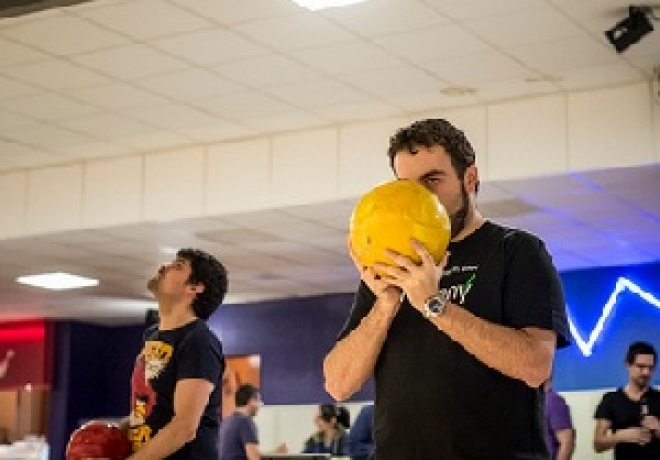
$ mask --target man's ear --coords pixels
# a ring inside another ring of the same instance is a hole
[[[197,284],[189,284],[190,288],[191,288],[193,293],[198,294],[203,293],[205,288],[204,284],[199,283]]]
[[[477,185],[479,181],[479,175],[477,166],[473,164],[468,167],[465,172],[464,178],[464,182],[469,193],[476,193]]]

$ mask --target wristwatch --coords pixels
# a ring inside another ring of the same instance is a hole
[[[437,317],[441,316],[444,312],[449,301],[448,294],[443,292],[438,292],[427,299],[424,304],[423,313],[424,317],[428,319]]]

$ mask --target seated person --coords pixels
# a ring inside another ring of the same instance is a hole
[[[347,429],[350,427],[350,414],[346,408],[332,404],[323,404],[318,407],[318,411],[315,420],[318,431],[311,436],[305,443],[303,453],[323,453],[330,454],[334,456],[348,456],[349,454]]]

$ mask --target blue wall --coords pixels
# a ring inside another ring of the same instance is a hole
[[[587,270],[565,273],[561,275],[566,295],[568,312],[576,330],[576,336],[588,343],[581,348],[574,337],[574,345],[557,353],[555,364],[554,386],[561,391],[609,388],[627,384],[628,376],[624,363],[625,354],[630,343],[639,340],[651,342],[660,352],[660,264],[650,265]],[[602,317],[602,330],[597,330],[597,324]],[[597,340],[588,344],[591,334]],[[618,280],[620,285],[620,292],[615,291]],[[656,372],[654,385],[660,381]],[[608,304],[611,308],[608,314]]]

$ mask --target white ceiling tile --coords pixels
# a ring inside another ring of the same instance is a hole
[[[153,44],[156,48],[194,64],[205,66],[258,56],[268,55],[269,49],[248,40],[236,33],[221,29],[211,29],[191,33],[183,34],[154,41]]]
[[[393,117],[401,115],[401,109],[380,101],[371,99],[365,100],[334,105],[317,107],[313,109],[313,112],[327,119],[338,122],[343,122],[347,120],[371,120],[381,117]]]
[[[81,160],[85,160],[97,158],[104,158],[119,155],[126,155],[133,152],[133,150],[124,146],[115,143],[95,141],[89,141],[68,146],[64,148],[57,149],[57,153],[61,153],[66,155],[72,159]]]
[[[443,81],[429,73],[412,66],[401,66],[382,69],[377,69],[338,76],[339,78],[354,87],[359,88],[366,92],[382,97],[389,97],[409,93],[417,93],[431,89],[439,89],[446,85]]]
[[[87,18],[104,27],[137,40],[144,40],[206,28],[211,25],[210,21],[204,19],[168,2],[153,0],[141,0],[136,2],[126,2],[106,7],[80,11],[80,16]]]
[[[427,4],[434,7],[439,11],[451,18],[458,19],[467,19],[494,16],[524,10],[544,4],[545,0],[499,0],[495,2],[488,0],[472,0],[468,1],[460,0],[422,0]]]
[[[523,82],[523,86],[518,78],[515,80],[511,80],[488,83],[483,83],[474,85],[477,90],[476,97],[483,101],[491,101],[491,102],[527,96],[533,96],[553,93],[557,92],[557,86],[550,82],[542,81]]]
[[[172,104],[170,105],[160,105],[151,107],[137,108],[131,111],[131,117],[165,129],[169,129],[182,136],[205,142],[223,140],[233,137],[242,137],[252,133],[248,129],[235,123],[212,116],[205,112],[194,108]]]
[[[1,70],[6,74],[11,76],[19,80],[50,90],[56,91],[70,89],[74,89],[104,84],[111,82],[108,78],[93,71],[83,68],[64,60],[50,59],[12,67]],[[43,77],[48,74],[48,78]]]
[[[239,24],[252,20],[273,17],[278,17],[299,12],[299,7],[289,0],[251,0],[247,2],[244,0],[224,0],[220,1],[198,0],[173,0],[173,3],[198,14],[212,19],[217,22],[223,25]]]
[[[324,11],[324,15],[362,35],[371,37],[381,35],[427,28],[444,24],[448,21],[434,9],[418,1],[379,0],[360,3],[347,8],[337,8]]]
[[[487,44],[470,33],[455,25],[448,25],[441,27],[431,28],[405,33],[395,34],[377,38],[373,40],[387,50],[410,62],[417,63],[424,63],[454,56],[461,56],[471,54],[487,52],[491,49]]]
[[[25,144],[37,146],[43,149],[44,153],[56,151],[72,146],[80,144],[84,144],[94,140],[94,139],[88,136],[61,128],[50,126],[36,124],[32,124],[15,128],[5,134],[6,138]]]
[[[564,39],[541,44],[526,46],[512,46],[507,49],[508,53],[526,63],[530,67],[547,74],[573,68],[578,68],[617,62],[619,58],[602,44],[589,37],[578,37],[574,39]]]
[[[632,67],[626,67],[619,64],[608,64],[591,67],[575,68],[557,72],[552,74],[560,79],[555,83],[561,88],[568,91],[581,90],[598,87],[606,87],[615,85],[632,83],[642,81],[645,77],[640,71]]]
[[[103,114],[69,119],[56,123],[59,125],[70,130],[83,133],[92,137],[105,140],[129,138],[138,135],[142,132],[147,132],[154,128],[146,124],[138,121],[132,120],[122,115],[118,114],[107,113]]]
[[[327,125],[327,120],[303,110],[291,110],[267,117],[251,118],[245,121],[245,124],[251,128],[268,133],[273,133],[291,131],[306,129]]]
[[[517,79],[521,81],[532,73],[513,58],[501,53],[492,52],[483,54],[481,53],[449,58],[425,63],[419,65],[447,81],[455,85],[461,86],[492,81]]]
[[[31,47],[12,42],[0,36],[0,65],[3,68],[10,65],[20,64],[38,60],[45,58],[47,55],[34,49]]]
[[[272,116],[285,111],[290,110],[291,107],[287,104],[270,96],[252,91],[245,91],[197,101],[197,105],[203,107],[207,110],[226,119],[239,119]]]
[[[353,41],[357,37],[328,20],[309,12],[278,18],[255,21],[243,24],[237,30],[254,41],[281,51],[286,51],[310,47]]]
[[[0,75],[0,101],[39,93],[41,90],[35,87]]]
[[[111,83],[111,84],[79,89],[74,92],[67,93],[70,97],[81,101],[91,105],[109,109],[128,109],[136,107],[141,107],[160,104],[167,102],[164,98],[131,85],[120,83]]]
[[[302,108],[310,108],[327,105],[334,105],[338,103],[359,101],[365,99],[365,94],[342,83],[327,79],[313,80],[315,81],[302,82],[292,85],[287,85],[264,89],[264,92],[268,93],[293,105]]]
[[[213,67],[213,70],[217,73],[255,88],[264,88],[311,80],[320,77],[321,74],[317,71],[299,63],[287,56],[272,53],[268,55],[236,61],[219,65]]]
[[[14,156],[3,157],[3,161],[4,161],[13,168],[29,168],[56,165],[62,163],[71,162],[72,158],[65,155],[57,154],[50,152],[45,152],[40,149],[36,148],[34,149],[27,149],[23,151],[18,155]]]
[[[3,132],[4,129],[11,128],[15,126],[25,125],[27,124],[34,123],[34,119],[30,119],[26,117],[21,116],[17,114],[13,114],[6,111],[0,111],[0,132]]]
[[[569,18],[548,6],[538,6],[523,11],[508,13],[504,15],[464,21],[464,26],[486,41],[505,50],[508,46],[517,45],[531,45],[553,41],[559,39],[583,35],[584,31],[580,28]]]
[[[378,69],[399,66],[405,63],[400,59],[367,42],[351,42],[330,46],[310,48],[291,53],[291,56],[314,68],[318,69],[327,74],[332,75],[357,72],[365,70]]]
[[[4,34],[18,41],[36,48],[42,51],[56,55],[67,55],[76,54],[123,44],[129,42],[126,38],[99,27],[83,19],[61,13],[57,13],[46,17],[27,21],[14,27],[3,30]]]
[[[6,109],[33,118],[43,120],[51,120],[62,119],[90,114],[98,111],[92,107],[65,97],[60,96],[54,93],[43,93],[37,95],[14,99],[9,102],[1,104]]]
[[[122,80],[130,80],[154,75],[187,67],[183,62],[173,57],[164,54],[152,48],[139,44],[133,44],[73,57],[74,61],[82,65]]]
[[[208,71],[200,69],[187,69],[183,70],[138,80],[134,83],[144,89],[174,100],[185,101],[233,93],[244,88],[238,84],[231,82],[216,75]]]
[[[390,95],[382,95],[381,98],[392,105],[406,110],[406,112],[416,112],[421,111],[434,110],[440,107],[459,107],[471,105],[475,105],[478,101],[474,95],[470,94],[459,96],[447,96],[440,93],[441,86],[436,89],[428,89],[424,91],[418,91],[413,88],[406,92],[400,91]]]

